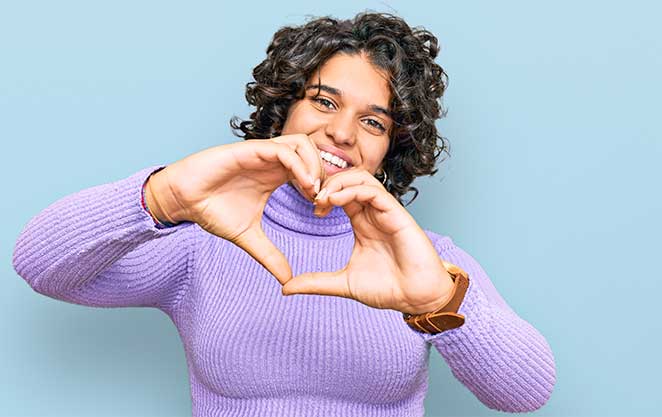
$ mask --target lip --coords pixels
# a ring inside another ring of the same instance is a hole
[[[347,168],[351,168],[354,164],[351,158],[345,153],[339,149],[336,148],[332,146],[326,145],[320,145],[318,144],[316,145],[318,149],[332,154],[344,160],[349,164]]]

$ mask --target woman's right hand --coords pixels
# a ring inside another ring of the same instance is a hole
[[[166,220],[173,222],[188,221],[195,222],[208,232],[233,242],[244,250],[267,269],[283,284],[293,276],[286,258],[265,235],[261,227],[261,220],[264,207],[271,193],[283,183],[294,179],[311,200],[316,196],[325,174],[319,152],[313,141],[305,134],[292,134],[269,139],[252,139],[225,145],[216,146],[193,154],[167,166],[150,177],[146,191]]]

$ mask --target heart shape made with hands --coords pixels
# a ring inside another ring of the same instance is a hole
[[[388,308],[411,313],[430,311],[445,302],[453,287],[453,282],[431,241],[403,206],[383,186],[377,179],[364,169],[353,168],[336,174],[326,180],[314,201],[316,215],[326,215],[335,206],[342,207],[350,220],[355,238],[352,253],[347,264],[339,270],[327,272],[309,272],[292,277],[290,267],[284,255],[264,235],[262,239],[264,251],[270,246],[273,252],[267,254],[268,263],[263,265],[283,284],[282,295],[304,294],[330,295],[353,299],[374,308]],[[279,269],[272,269],[274,265]]]
[[[448,296],[453,283],[431,241],[408,212],[371,173],[360,167],[352,167],[325,178],[321,157],[307,135],[290,135],[267,140],[257,139],[209,148],[171,164],[155,176],[156,195],[172,197],[173,203],[167,205],[168,221],[184,219],[196,223],[206,231],[236,244],[275,276],[282,286],[282,294],[308,294],[331,295],[350,298],[375,308],[388,308],[408,313],[431,311]],[[354,235],[354,246],[348,263],[338,271],[305,273],[294,277],[287,259],[262,230],[261,222],[264,209],[269,198],[278,185],[295,178],[315,205],[317,214],[323,215],[335,206],[340,206],[349,217]],[[183,215],[177,216],[177,209],[181,209]],[[323,178],[316,182],[313,175]]]

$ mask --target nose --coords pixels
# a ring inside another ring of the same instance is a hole
[[[347,112],[336,112],[332,118],[328,120],[325,131],[327,135],[332,138],[335,143],[350,146],[354,145],[356,141],[356,127],[352,115]]]

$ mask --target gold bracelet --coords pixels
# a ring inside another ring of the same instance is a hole
[[[465,316],[458,313],[459,308],[465,296],[469,283],[469,279],[468,275],[464,270],[453,264],[442,260],[444,266],[454,282],[454,286],[452,290],[452,295],[447,303],[431,312],[413,315],[407,313],[403,313],[403,317],[406,323],[413,329],[417,331],[429,334],[435,334],[462,326],[465,321]]]

